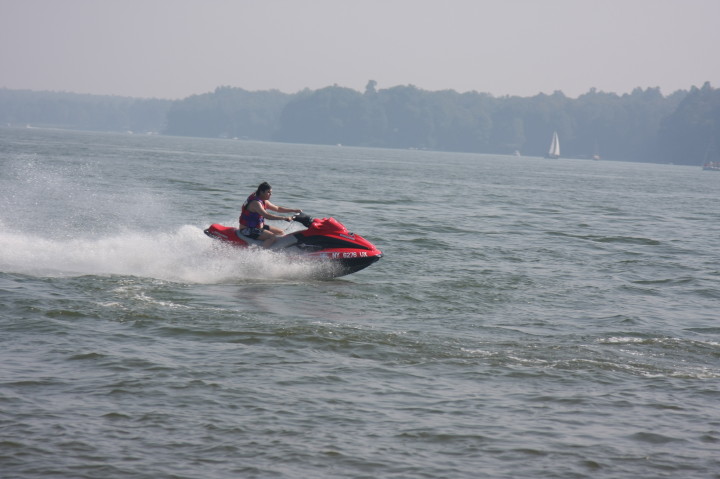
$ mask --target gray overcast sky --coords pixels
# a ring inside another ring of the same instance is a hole
[[[637,87],[660,87],[664,94],[709,82],[720,88],[720,0],[69,0],[0,0],[0,87],[174,99],[211,91],[223,85],[255,90],[276,89],[289,93],[336,84],[362,91],[370,78],[377,81],[380,88],[411,84],[423,89],[487,92],[497,96],[510,95],[528,96],[560,90],[573,98],[594,87],[604,92],[626,93]]]

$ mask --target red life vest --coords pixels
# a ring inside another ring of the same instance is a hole
[[[265,209],[265,201],[258,198],[255,192],[246,199],[242,206],[241,213],[239,220],[241,227],[258,228],[262,228],[264,224],[264,217],[258,213],[253,212],[248,209],[249,204],[253,201],[259,201]]]

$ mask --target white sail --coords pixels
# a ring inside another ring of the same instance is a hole
[[[559,140],[557,132],[554,132],[548,155],[549,158],[559,158],[560,156],[560,149]]]

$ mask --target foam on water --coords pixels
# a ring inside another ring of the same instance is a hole
[[[4,230],[0,235],[0,267],[3,271],[45,277],[96,275],[129,275],[178,282],[201,283],[223,283],[255,279],[276,280],[310,278],[320,275],[329,265],[256,248],[246,250],[220,245],[204,235],[200,227],[185,225],[171,232],[163,233],[121,231],[116,235],[93,238],[51,239]]]
[[[331,275],[330,265],[254,248],[249,250],[223,247],[204,235],[200,227],[193,225],[166,225],[161,221],[176,214],[173,201],[158,190],[134,182],[125,186],[108,184],[102,166],[90,158],[76,158],[59,162],[43,161],[31,155],[16,155],[5,163],[5,182],[0,185],[0,266],[3,271],[46,277],[97,275],[125,275],[188,283],[220,283],[262,279],[271,280],[301,279]]]

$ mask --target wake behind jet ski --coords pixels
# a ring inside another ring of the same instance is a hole
[[[280,237],[270,246],[270,250],[299,255],[330,262],[335,265],[332,276],[337,277],[357,272],[369,266],[380,259],[384,255],[373,244],[359,235],[349,232],[345,226],[333,218],[313,219],[306,214],[302,213],[292,217],[293,221],[301,223],[306,229],[284,235]],[[240,229],[218,224],[213,224],[203,232],[210,237],[240,248],[247,248],[253,246],[260,247],[264,241],[251,238],[242,234]]]

